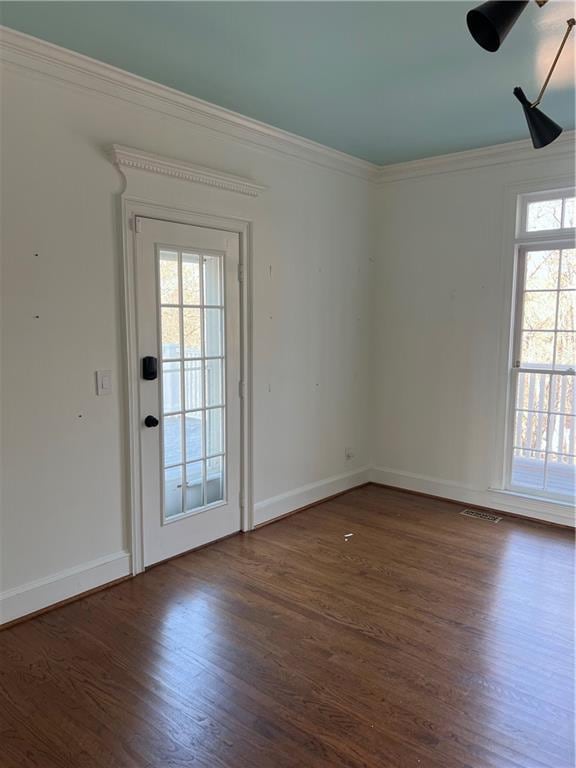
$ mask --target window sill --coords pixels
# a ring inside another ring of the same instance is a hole
[[[489,488],[489,492],[518,498],[524,500],[526,500],[537,503],[553,504],[562,507],[566,507],[573,509],[570,499],[564,499],[549,497],[534,495],[525,492],[506,489],[493,488]]]

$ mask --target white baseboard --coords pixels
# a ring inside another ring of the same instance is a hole
[[[333,495],[353,488],[369,481],[369,468],[363,468],[347,473],[335,476],[303,486],[283,494],[258,502],[254,506],[254,525],[262,524]]]
[[[386,468],[366,467],[300,487],[296,489],[256,503],[254,509],[254,524],[259,525],[326,498],[369,482],[381,484],[449,499],[463,504],[480,506],[520,515],[538,520],[576,527],[574,509],[569,505],[553,503],[531,497],[490,489],[482,491],[447,481]],[[131,574],[130,556],[128,552],[121,551],[0,593],[0,625],[22,617]]]
[[[394,470],[389,468],[373,467],[369,473],[370,481],[381,484],[440,497],[467,504],[485,507],[547,522],[576,527],[574,509],[568,504],[557,503],[499,490],[489,489],[484,491],[447,481],[443,481],[435,478]]]
[[[10,590],[0,593],[0,625],[9,622],[118,579],[130,574],[131,570],[129,553],[122,551],[70,568],[48,577],[30,582]]]

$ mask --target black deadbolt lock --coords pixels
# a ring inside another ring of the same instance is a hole
[[[158,375],[157,370],[157,358],[152,356],[147,356],[142,358],[142,376],[144,380],[156,380]]]

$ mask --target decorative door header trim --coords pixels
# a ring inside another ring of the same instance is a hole
[[[205,185],[253,197],[256,197],[267,188],[247,178],[225,173],[179,160],[168,158],[129,147],[115,144],[112,147],[112,160],[120,169],[129,168],[167,176],[181,180]]]

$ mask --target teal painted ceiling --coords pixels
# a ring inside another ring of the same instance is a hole
[[[557,0],[542,9],[530,3],[498,53],[487,53],[473,42],[464,23],[467,9],[478,3],[432,1],[422,2],[5,2],[1,4],[0,19],[7,26],[79,52],[224,107],[379,164],[390,163],[525,138],[528,134],[521,108],[512,95],[513,86],[522,85],[529,98],[535,96],[564,31],[566,18],[574,14],[574,5]],[[541,108],[567,129],[574,128],[574,47],[572,39]]]

